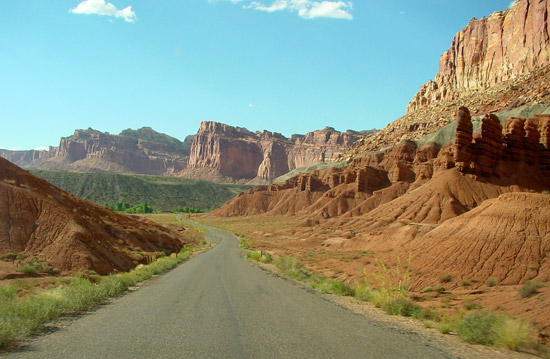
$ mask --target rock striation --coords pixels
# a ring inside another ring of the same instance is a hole
[[[84,130],[76,130],[72,136],[62,138],[58,147],[50,147],[48,151],[12,151],[0,150],[0,155],[15,164],[20,166],[46,169],[91,172],[135,173],[140,174],[165,175],[180,171],[187,166],[188,153],[184,150],[185,144],[172,137],[158,133],[150,128],[143,128],[137,131],[127,130],[123,131],[123,135],[114,135],[90,129]]]
[[[302,135],[293,135],[289,139],[280,134],[267,131],[259,132],[252,132],[243,128],[229,126],[221,123],[205,121],[201,123],[200,128],[191,146],[188,168],[177,175],[185,177],[190,176],[197,177],[196,172],[200,171],[212,177],[212,171],[225,178],[243,181],[251,181],[255,183],[266,183],[297,168],[310,166],[320,162],[334,161],[351,147],[355,141],[362,137],[360,133],[349,130],[343,133],[329,127]]]
[[[407,112],[413,112],[421,107],[433,104],[443,99],[455,99],[461,96],[463,92],[478,89],[484,89],[501,82],[514,79],[535,69],[550,64],[550,24],[548,20],[548,13],[550,9],[550,0],[520,0],[505,11],[492,13],[488,18],[472,19],[466,27],[456,34],[452,42],[451,48],[444,53],[440,59],[439,71],[434,81],[430,81],[424,85],[408,105]]]
[[[160,255],[162,251],[172,252],[179,251],[181,247],[190,242],[173,231],[140,217],[120,214],[78,198],[21,169],[0,157],[0,254],[13,253],[24,255],[27,259],[38,258],[45,260],[53,267],[65,272],[73,272],[89,269],[105,275],[114,271],[126,271],[147,260],[147,255]]]

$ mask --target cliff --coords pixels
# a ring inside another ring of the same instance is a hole
[[[394,146],[404,139],[415,140],[435,132],[452,122],[453,114],[457,107],[464,106],[470,109],[472,117],[490,113],[505,112],[539,104],[547,106],[538,108],[540,114],[550,106],[550,74],[549,33],[548,12],[550,8],[550,0],[518,0],[511,8],[501,12],[495,12],[487,18],[471,20],[467,26],[456,34],[449,49],[441,56],[439,70],[434,80],[427,82],[413,98],[408,105],[406,114],[373,135],[367,136],[356,144],[351,152],[343,157],[347,160],[364,156],[368,152]],[[538,113],[530,112],[528,116]]]
[[[425,84],[409,104],[407,112],[412,112],[423,106],[429,105],[443,99],[454,99],[459,97],[466,91],[486,88],[501,82],[518,78],[519,76],[550,64],[550,24],[548,20],[548,13],[550,9],[550,0],[519,0],[506,11],[493,13],[488,18],[472,19],[466,27],[456,34],[449,49],[440,58],[439,71],[434,80]]]
[[[189,168],[177,175],[195,178],[206,177],[212,179],[222,178],[229,180],[252,181],[256,183],[266,183],[299,167],[310,166],[319,162],[334,161],[352,146],[351,145],[361,137],[360,133],[349,131],[342,133],[330,128],[311,132],[304,135],[293,135],[289,139],[280,134],[267,131],[259,132],[252,132],[242,128],[230,126],[215,122],[202,122],[199,130],[192,144],[189,159]]]
[[[72,136],[62,138],[58,147],[52,147],[47,151],[9,151],[1,150],[0,155],[18,166],[48,169],[88,172],[109,172],[166,175],[182,170],[187,164],[188,154],[185,150],[186,144],[167,135],[158,133],[150,128],[144,128],[136,131],[130,130],[123,131],[121,135],[114,135],[90,129],[84,130],[76,130]]]

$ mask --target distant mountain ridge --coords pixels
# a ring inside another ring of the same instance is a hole
[[[320,161],[332,161],[349,149],[354,142],[370,131],[357,132],[349,130],[343,134],[330,127],[302,135],[293,135],[289,138],[268,131],[256,132],[215,122],[204,122],[196,135],[187,136],[183,142],[166,134],[158,132],[149,127],[144,127],[137,130],[127,129],[117,135],[101,132],[91,128],[76,130],[72,136],[61,138],[59,146],[43,150],[16,151],[0,150],[0,156],[21,167],[54,170],[127,174],[174,175],[187,178],[212,180],[219,182],[242,182],[255,181],[259,183],[265,183],[298,167],[309,166]]]

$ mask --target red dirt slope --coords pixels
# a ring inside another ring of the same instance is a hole
[[[37,257],[47,260],[54,268],[67,272],[73,272],[85,269],[91,269],[101,274],[106,274],[115,270],[122,271],[133,268],[136,261],[145,261],[148,254],[160,251],[174,252],[180,249],[185,243],[176,233],[152,222],[135,216],[121,215],[87,201],[79,199],[36,177],[0,157],[0,256],[7,253],[25,254],[28,258]]]

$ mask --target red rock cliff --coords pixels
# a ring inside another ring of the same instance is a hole
[[[91,129],[85,130],[76,130],[73,135],[61,139],[59,147],[50,147],[49,151],[0,151],[0,156],[4,157],[17,165],[24,167],[33,167],[47,169],[92,172],[108,172],[165,175],[180,171],[186,166],[188,157],[183,149],[183,144],[164,143],[105,133]]]
[[[331,161],[336,159],[347,150],[361,135],[352,131],[341,133],[331,128],[311,132],[305,135],[294,135],[289,139],[280,134],[267,131],[259,132],[252,132],[245,129],[214,122],[202,122],[199,130],[191,147],[188,169],[182,172],[181,176],[197,175],[196,170],[203,170],[210,175],[212,170],[225,178],[240,180],[252,180],[256,182],[268,182],[296,168],[310,166],[321,161]]]
[[[473,18],[466,27],[456,34],[450,49],[441,56],[439,70],[434,81],[426,82],[408,105],[407,113],[413,112],[422,107],[446,99],[460,97],[465,91],[485,88],[507,80],[514,79],[535,69],[550,64],[550,24],[547,19],[550,8],[550,0],[518,0],[512,7],[502,12],[495,12],[487,18],[477,19]]]

